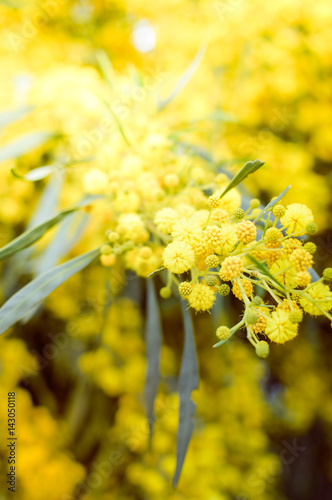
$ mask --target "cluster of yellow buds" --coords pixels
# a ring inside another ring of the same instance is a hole
[[[229,339],[240,328],[246,328],[247,336],[261,358],[268,355],[266,339],[281,344],[297,336],[304,312],[314,316],[325,315],[332,321],[332,292],[325,282],[331,278],[327,269],[320,280],[312,269],[316,245],[306,239],[317,230],[311,210],[303,204],[295,203],[284,206],[281,202],[283,194],[263,209],[258,199],[253,199],[245,207],[238,186],[246,175],[232,181],[224,174],[218,174],[204,162],[189,155],[178,156],[158,138],[151,139],[144,149],[151,154],[145,158],[125,153],[118,170],[109,177],[108,198],[111,202],[111,223],[107,232],[108,242],[102,247],[101,263],[107,267],[119,264],[145,278],[160,270],[166,270],[161,277],[166,281],[159,294],[165,299],[176,293],[196,311],[210,311],[217,299],[230,293],[243,303],[243,312],[240,321],[230,328],[226,339],[225,328],[216,330],[220,345]],[[264,163],[258,160],[248,165],[254,171]],[[161,163],[160,169],[154,169],[151,155]]]
[[[269,355],[269,346],[266,339],[281,344],[294,338],[298,333],[304,312],[313,316],[324,315],[331,321],[332,293],[326,281],[332,281],[332,269],[326,268],[320,280],[312,269],[314,254],[317,248],[314,243],[305,241],[308,235],[314,234],[317,229],[311,210],[303,204],[294,203],[287,206],[271,203],[271,209],[259,210],[255,199],[246,212],[238,207],[222,219],[214,215],[219,211],[222,200],[216,193],[206,199],[210,211],[196,211],[191,215],[175,222],[177,230],[170,231],[172,238],[167,245],[163,253],[163,265],[169,272],[168,287],[170,291],[172,283],[176,284],[181,297],[188,302],[188,306],[198,311],[210,311],[219,295],[224,296],[230,293],[243,302],[243,313],[239,322],[231,328],[225,325],[218,326],[216,334],[219,340],[214,347],[221,345],[240,329],[246,329],[248,340],[254,345],[257,356],[265,358]]]

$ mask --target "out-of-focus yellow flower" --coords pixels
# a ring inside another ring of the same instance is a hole
[[[298,203],[294,203],[287,206],[285,214],[280,220],[283,225],[286,229],[287,234],[294,233],[300,235],[306,233],[306,227],[309,222],[313,222],[313,215],[311,210],[306,206],[302,204]]]
[[[193,250],[191,246],[183,241],[179,241],[175,240],[167,246],[164,251],[163,256],[164,266],[172,272],[172,273],[181,274],[190,269],[193,265],[195,261],[195,255]]]
[[[332,293],[327,285],[321,283],[311,284],[309,289],[304,292],[309,295],[309,298],[301,297],[300,302],[301,306],[303,307],[304,311],[314,316],[322,315],[324,310],[325,311],[329,312],[332,308]],[[311,301],[317,301],[317,305],[316,305]],[[319,305],[319,308],[316,306]]]
[[[265,334],[274,342],[282,344],[294,338],[298,333],[298,324],[291,323],[288,317],[288,313],[282,310],[275,310],[267,320],[265,331]]]

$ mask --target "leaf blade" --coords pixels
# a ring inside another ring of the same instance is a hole
[[[72,208],[65,210],[61,211],[56,215],[29,229],[0,249],[0,261],[4,259],[9,257],[14,254],[29,247],[39,240],[49,229],[56,225],[69,215],[83,207],[90,204],[92,200],[88,199],[87,201],[81,202],[76,206]]]
[[[181,91],[189,82],[193,76],[201,62],[205,54],[207,46],[207,43],[204,43],[199,49],[196,54],[194,58],[187,68],[184,73],[180,78],[176,86],[171,93],[169,97],[159,103],[158,108],[159,111],[163,110]]]
[[[234,188],[239,184],[249,175],[255,172],[265,164],[265,162],[261,160],[258,159],[253,161],[248,161],[234,177],[219,197],[221,198],[227,194],[230,190]]]
[[[260,214],[258,215],[254,221],[254,223],[261,219],[265,214],[268,211],[273,207],[284,197],[291,187],[291,185],[288,185],[284,191],[277,197],[269,202],[264,208]]]
[[[22,107],[14,109],[7,110],[0,113],[0,130],[13,123],[17,121],[34,109],[34,106],[22,106]]]
[[[159,311],[159,307],[155,290],[153,279],[147,279],[147,309],[146,332],[147,369],[144,393],[144,397],[147,411],[147,415],[149,427],[149,437],[151,442],[155,417],[154,412],[154,403],[158,388],[161,376],[159,366],[162,341],[162,337],[161,320]]]
[[[252,255],[248,254],[249,259],[254,263],[255,263],[256,267],[266,275],[278,285],[284,292],[287,291],[285,287],[270,273],[267,267],[262,264],[255,258]]]
[[[196,407],[195,403],[191,399],[191,392],[198,388],[199,377],[198,376],[198,365],[196,351],[193,328],[191,317],[189,312],[186,307],[186,302],[181,299],[181,305],[184,324],[185,338],[181,366],[179,380],[180,407],[179,412],[179,424],[177,436],[176,468],[173,478],[173,487],[177,486],[181,472],[185,457],[192,433],[194,425],[193,418]]]
[[[80,271],[98,257],[100,251],[99,248],[79,256],[49,270],[45,273],[22,288],[9,299],[0,309],[0,334],[4,333],[5,331],[20,320],[32,308],[73,275]]]
[[[3,146],[0,150],[0,162],[7,160],[14,159],[32,150],[48,141],[50,139],[55,137],[55,133],[43,132],[34,133],[28,134],[10,143]]]

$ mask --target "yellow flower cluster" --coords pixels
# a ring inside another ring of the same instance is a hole
[[[303,204],[293,203],[287,206],[271,204],[271,208],[264,211],[259,210],[256,203],[252,203],[249,209],[241,215],[242,220],[238,222],[238,209],[228,212],[226,217],[214,219],[214,212],[220,210],[221,203],[216,203],[216,194],[206,199],[206,203],[209,209],[197,209],[189,216],[175,223],[175,229],[168,231],[167,239],[162,240],[166,246],[163,255],[163,264],[168,272],[168,291],[173,283],[177,285],[180,295],[188,301],[189,306],[198,311],[210,311],[219,293],[226,296],[229,292],[226,283],[218,284],[218,278],[225,282],[230,282],[233,295],[244,303],[243,318],[232,328],[227,336],[221,333],[220,326],[216,333],[220,341],[215,345],[220,345],[241,328],[246,328],[248,340],[252,343],[260,357],[267,357],[268,351],[259,336],[277,343],[284,343],[294,338],[298,333],[303,316],[302,310],[314,316],[323,314],[331,320],[332,294],[328,285],[320,282],[329,279],[328,269],[324,271],[324,277],[312,282],[312,271],[314,247],[300,238],[312,233],[315,226],[311,210]],[[179,275],[190,272],[191,279],[182,282]],[[264,303],[258,295],[259,289],[264,296]],[[298,301],[290,300],[295,293]],[[224,197],[217,191],[221,202]],[[234,199],[238,200],[238,193]]]

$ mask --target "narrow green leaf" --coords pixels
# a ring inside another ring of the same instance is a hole
[[[169,97],[159,103],[158,108],[159,111],[163,110],[181,91],[189,82],[196,71],[202,60],[206,51],[207,43],[204,43],[199,49],[194,58],[184,73],[179,80],[176,86],[169,96]]]
[[[253,173],[263,166],[265,162],[261,160],[257,160],[253,161],[248,161],[235,176],[228,185],[223,192],[220,197],[221,198],[228,192],[239,184],[249,175]]]
[[[39,225],[43,222],[48,220],[50,217],[55,215],[64,178],[64,172],[61,172],[60,175],[53,175],[45,187],[39,199],[32,215],[28,223],[26,230],[29,230]],[[27,248],[12,256],[10,265],[5,271],[3,278],[3,288],[6,293],[6,297],[10,296],[16,288],[19,277],[23,274],[31,274],[31,263],[30,258],[32,251],[32,247],[27,247]]]
[[[16,238],[0,249],[0,261],[30,246],[40,239],[48,230],[63,220],[67,216],[78,210],[82,207],[90,204],[92,199],[88,198],[84,203],[82,202],[77,206],[70,209],[64,210],[60,212],[56,215],[50,218],[38,225],[34,227],[29,229]]]
[[[121,123],[117,115],[113,110],[110,104],[105,100],[103,100],[103,101],[109,110],[113,118],[116,123],[120,133],[128,146],[131,147],[131,145],[125,133]]]
[[[36,266],[34,270],[34,278],[38,277],[57,264],[59,260],[67,254],[75,244],[79,238],[86,224],[89,215],[81,212],[76,212],[71,214],[63,221],[59,224],[58,229],[55,235],[40,257],[36,261]],[[31,309],[24,317],[21,321],[24,324],[28,322],[38,311],[42,304],[40,303]],[[76,218],[80,217],[77,227],[73,227],[73,220],[78,219]]]
[[[110,60],[107,54],[104,50],[98,50],[95,54],[98,64],[106,81],[112,90],[113,86],[112,80],[114,80],[114,69]]]
[[[181,300],[182,313],[184,322],[184,331],[185,335],[183,352],[179,380],[179,394],[180,398],[179,423],[177,438],[176,469],[173,478],[173,487],[176,487],[178,482],[193,429],[194,423],[193,418],[196,407],[195,403],[191,399],[191,395],[192,391],[198,388],[199,377],[198,376],[198,366],[195,343],[192,321],[190,314],[186,307],[186,302]]]
[[[26,174],[22,174],[12,167],[11,171],[12,173],[15,177],[26,180],[26,181],[30,181],[34,182],[45,178],[51,174],[56,172],[63,168],[65,168],[59,164],[55,163],[53,164],[39,167],[31,170]]]
[[[0,130],[9,125],[17,121],[24,116],[34,109],[34,107],[32,106],[24,106],[19,108],[1,112],[0,115]]]
[[[249,259],[253,262],[260,271],[267,276],[272,280],[284,291],[286,291],[286,288],[271,274],[266,266],[262,264],[255,258],[252,255],[248,254]]]
[[[0,261],[30,246],[40,239],[49,229],[60,222],[63,218],[77,210],[75,207],[74,209],[64,210],[60,212],[55,216],[51,218],[39,225],[33,228],[26,231],[6,245],[0,249]]]
[[[265,213],[269,211],[284,197],[291,187],[291,185],[289,185],[278,197],[272,200],[266,205],[262,211],[256,218],[254,221],[254,223],[261,219],[265,214]]]
[[[151,442],[155,417],[154,414],[154,403],[160,380],[160,372],[159,368],[161,347],[162,343],[162,336],[161,321],[158,302],[153,281],[153,279],[147,279],[147,308],[146,331],[146,342],[147,364],[147,369],[144,396],[146,404],[150,438],[150,442]]]
[[[55,134],[44,132],[39,132],[37,133],[32,133],[22,137],[16,140],[11,143],[7,144],[0,149],[0,161],[3,161],[16,158],[30,151],[43,144],[55,136]]]
[[[100,253],[100,249],[98,248],[73,259],[51,269],[21,289],[8,300],[0,309],[0,334],[4,333],[5,331],[17,322],[32,308],[73,275],[80,271],[98,257]]]

